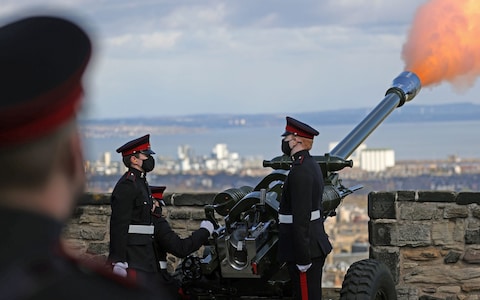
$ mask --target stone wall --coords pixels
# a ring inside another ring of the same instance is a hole
[[[110,194],[86,194],[79,202],[70,221],[63,234],[66,244],[73,254],[79,256],[97,260],[101,262],[105,261],[108,256],[109,246],[109,221],[111,212],[110,203]],[[190,235],[191,231],[198,229],[201,221],[205,218],[204,205],[211,204],[215,195],[214,193],[200,193],[196,194],[168,194],[163,196],[167,206],[164,212],[169,220],[172,229],[182,237],[186,237]],[[169,256],[169,269],[171,272],[175,268],[177,261],[175,257]]]
[[[399,191],[395,192],[373,192],[368,195],[370,258],[381,260],[391,271],[395,282],[399,300],[428,299],[462,299],[469,300],[480,299],[480,193],[462,192],[464,193],[426,191]],[[64,233],[65,240],[75,254],[104,261],[108,254],[109,222],[110,212],[109,195],[87,194],[80,202]],[[204,218],[203,205],[212,203],[215,194],[165,194],[169,221],[173,229],[181,236],[186,237],[199,226],[200,220]],[[177,261],[174,257],[169,257],[169,270],[174,269]],[[337,289],[333,295],[338,295]]]
[[[384,262],[391,271],[395,282],[399,300],[422,299],[480,299],[480,193],[462,192],[458,193],[450,192],[418,191],[399,191],[369,193],[368,206],[370,220],[369,224],[370,258],[378,259]]]

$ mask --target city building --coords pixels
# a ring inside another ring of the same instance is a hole
[[[378,172],[385,171],[387,168],[395,166],[395,155],[394,150],[381,148],[382,149],[377,149],[371,148],[373,149],[365,148],[360,153],[360,161],[359,165],[362,170],[370,172]]]

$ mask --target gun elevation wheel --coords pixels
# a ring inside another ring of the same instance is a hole
[[[397,298],[394,281],[390,272],[386,266],[379,261],[372,259],[365,259],[353,263],[349,268],[345,276],[340,293],[340,300],[396,300]]]

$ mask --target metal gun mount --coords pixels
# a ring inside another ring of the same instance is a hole
[[[277,241],[278,210],[282,193],[282,187],[292,162],[288,156],[279,156],[263,163],[263,167],[271,167],[274,171],[261,180],[255,187],[245,187],[228,189],[216,195],[212,205],[205,206],[205,214],[215,225],[215,231],[206,247],[203,258],[189,257],[182,266],[184,273],[182,280],[183,290],[202,299],[215,299],[219,296],[232,297],[248,295],[271,297],[289,295],[290,291],[288,273],[285,266],[276,261]],[[405,71],[393,80],[392,86],[388,89],[384,98],[331,152],[321,156],[313,156],[322,169],[325,185],[323,199],[324,218],[335,215],[337,207],[346,196],[363,187],[361,185],[350,187],[344,187],[337,171],[353,166],[353,161],[347,159],[358,147],[394,109],[413,99],[421,89],[420,79],[414,73]],[[214,216],[215,212],[224,217],[224,225],[218,224]]]

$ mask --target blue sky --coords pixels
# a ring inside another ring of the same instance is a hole
[[[85,82],[87,89],[87,103],[84,114],[90,118],[105,118],[200,114],[209,113],[243,114],[274,113],[284,114],[358,107],[373,108],[379,103],[392,81],[404,68],[401,52],[416,11],[426,1],[412,0],[218,0],[144,0],[3,0],[0,9],[0,24],[20,15],[35,13],[67,13],[79,17],[91,32],[96,46],[93,60]],[[467,102],[480,103],[478,84],[459,95],[447,83],[435,87],[422,89],[412,103],[432,105],[438,103]]]

